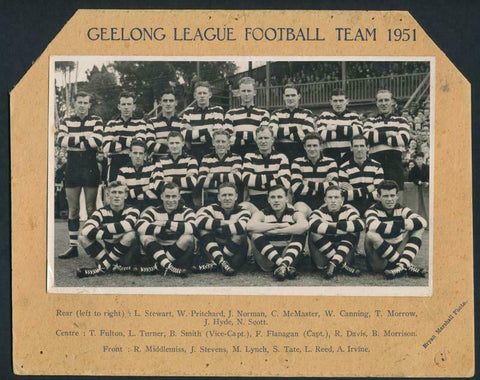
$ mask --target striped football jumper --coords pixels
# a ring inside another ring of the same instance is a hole
[[[228,130],[233,138],[232,151],[242,156],[246,153],[252,152],[256,149],[255,136],[255,131],[261,126],[269,124],[270,115],[267,110],[259,108],[253,106],[249,107],[242,106],[238,108],[231,109],[226,113],[224,123],[224,128]]]
[[[184,153],[175,159],[173,158],[171,154],[160,158],[153,173],[153,190],[159,198],[164,182],[173,182],[180,186],[180,192],[186,203],[190,208],[191,204],[192,192],[197,185],[198,175],[198,164],[196,159]]]
[[[291,174],[288,160],[286,156],[274,150],[265,157],[258,151],[254,153],[247,153],[244,160],[244,164],[242,178],[245,188],[248,189],[250,200],[256,207],[260,209],[266,206],[268,195],[268,190],[275,185],[283,185],[287,190],[290,188]]]
[[[61,147],[67,149],[67,160],[65,172],[65,187],[90,186],[98,186],[100,179],[100,175],[97,163],[96,156],[97,150],[102,147],[103,131],[103,122],[100,117],[93,115],[88,115],[82,119],[76,115],[75,116],[64,118],[60,124],[57,137],[57,144]],[[80,226],[79,218],[72,219],[68,218],[69,246],[78,246],[78,234]]]
[[[223,183],[228,182],[234,183],[237,187],[238,192],[240,193],[242,185],[242,168],[243,164],[242,159],[239,155],[229,152],[228,151],[222,159],[214,152],[203,157],[200,167],[198,179],[198,188],[208,190],[209,193],[218,193],[218,186]],[[207,175],[210,173],[214,174],[212,178],[207,180]]]
[[[290,163],[294,159],[305,154],[303,147],[303,140],[306,134],[315,132],[314,116],[311,110],[300,108],[296,108],[292,110],[286,108],[284,109],[273,112],[270,121],[270,126],[273,130],[276,137],[275,146],[278,151],[285,154],[289,159]]]
[[[332,158],[324,157],[321,155],[317,162],[313,163],[307,156],[300,157],[295,159],[292,164],[292,189],[295,202],[299,201],[304,202],[313,209],[318,207],[324,203],[324,191],[331,185],[336,185],[338,180],[338,170],[336,162]],[[332,177],[327,182],[327,176]]]
[[[145,121],[143,119],[131,118],[126,121],[120,116],[115,119],[109,121],[105,127],[103,143],[103,151],[108,155],[109,159],[108,175],[107,180],[110,182],[116,179],[118,174],[119,169],[129,163],[130,145],[133,139],[141,139],[146,142],[147,134],[147,129]],[[118,141],[113,140],[118,137]]]
[[[338,114],[333,111],[326,111],[321,113],[317,121],[317,129],[324,143],[324,148],[323,152],[325,156],[333,158],[337,163],[339,167],[345,160],[344,155],[348,159],[350,155],[350,143],[353,136],[360,134],[362,134],[362,124],[357,114],[346,109],[343,113]]]
[[[199,162],[206,153],[211,153],[212,145],[212,135],[215,130],[219,129],[223,129],[224,115],[224,111],[222,107],[218,106],[210,106],[203,108],[197,106],[187,107],[182,118],[182,123],[190,125],[191,129],[185,129],[185,138],[186,144],[190,147],[191,153]]]
[[[148,197],[145,193],[144,187],[148,186],[151,191],[153,188],[153,172],[155,169],[155,165],[146,162],[141,166],[137,170],[133,164],[131,164],[120,168],[117,180],[124,182],[128,188],[128,194],[127,203],[133,205],[142,211],[145,207]]]
[[[160,114],[157,118],[152,118],[148,120],[146,128],[147,128],[147,139],[146,137],[147,152],[152,155],[153,162],[157,162],[160,156],[164,156],[168,154],[167,138],[168,134],[173,131],[181,132],[185,139],[185,132],[182,121],[178,116],[174,115],[171,118],[167,118]]]
[[[403,117],[390,114],[391,115],[379,115],[366,120],[363,127],[363,133],[368,140],[370,146],[369,151],[369,157],[377,161],[381,164],[384,171],[384,176],[386,180],[395,180],[402,190],[405,181],[402,160],[402,154],[408,146],[410,138],[410,129],[407,121]]]
[[[339,183],[347,183],[353,186],[353,190],[344,191],[345,201],[351,204],[359,210],[362,215],[377,199],[376,187],[384,180],[384,174],[383,169],[380,163],[368,157],[360,167],[353,158],[341,165],[339,172]]]

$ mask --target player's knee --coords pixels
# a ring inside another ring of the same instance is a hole
[[[198,232],[198,237],[201,238],[209,234],[210,232],[211,231],[201,230],[196,230],[198,231],[197,234]]]
[[[260,210],[252,203],[247,201],[246,201],[239,203],[239,206],[249,211],[250,211],[251,215]]]
[[[422,228],[418,230],[416,230],[411,232],[410,236],[413,237],[421,238],[425,230],[426,229]]]
[[[232,235],[231,237],[231,241],[236,244],[240,244],[239,245],[246,242],[247,241],[247,237],[246,234],[242,234],[240,235]]]
[[[324,236],[325,235],[313,232],[310,231],[309,236],[309,240],[317,241],[318,240],[322,239]]]
[[[193,250],[194,246],[194,240],[193,235],[189,234],[184,234],[179,237],[176,243],[179,248],[185,251],[189,250]]]
[[[79,243],[82,247],[86,247],[89,246],[92,242],[92,240],[87,237],[83,235],[81,235],[78,237],[78,241]]]
[[[365,239],[370,242],[376,245],[377,244],[381,244],[383,240],[380,234],[376,233],[377,232],[368,231],[365,235]]]
[[[91,204],[87,204],[86,207],[87,215],[90,217],[96,209],[95,203]]]
[[[121,239],[122,244],[129,246],[136,240],[136,235],[134,231],[129,231],[124,234]]]
[[[308,219],[312,211],[310,207],[305,203],[303,202],[296,202],[294,205],[295,210],[296,210],[304,215],[306,219]]]
[[[141,235],[140,238],[140,242],[143,247],[147,246],[150,243],[156,241],[155,237],[148,235]]]
[[[79,215],[80,209],[78,205],[74,206],[70,206],[70,203],[69,205],[69,219],[78,219],[79,217]]]

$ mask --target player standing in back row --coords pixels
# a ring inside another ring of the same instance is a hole
[[[176,111],[177,101],[172,90],[167,90],[162,93],[160,98],[161,110],[159,117],[149,119],[147,125],[147,153],[152,155],[152,160],[155,164],[160,158],[168,155],[168,150],[167,137],[171,131],[181,132],[185,137],[185,133],[182,121],[175,113]]]
[[[133,117],[133,113],[136,107],[135,102],[135,94],[127,92],[122,92],[119,96],[118,110],[120,111],[120,115],[115,119],[109,121],[105,127],[103,145],[103,149],[104,153],[108,154],[108,171],[107,180],[108,182],[116,180],[120,168],[129,164],[130,160],[129,156],[131,143],[135,139],[140,139],[145,141],[147,133],[145,121],[141,118]]]
[[[351,157],[350,148],[350,142],[353,136],[362,133],[362,125],[357,114],[348,110],[347,107],[349,101],[343,89],[335,89],[332,94],[330,103],[332,107],[332,111],[326,111],[321,114],[317,121],[317,125],[318,131],[324,142],[324,155],[334,159],[339,167]]]
[[[226,113],[225,118],[224,126],[230,133],[233,141],[232,146],[232,151],[237,154],[243,157],[247,153],[251,153],[256,150],[255,135],[256,130],[261,126],[268,126],[270,115],[268,111],[254,106],[254,99],[256,95],[255,80],[249,77],[245,77],[239,80],[239,89],[241,100],[241,107],[237,108],[231,109]]]
[[[363,133],[367,139],[370,146],[369,153],[369,157],[381,163],[384,173],[385,180],[394,180],[399,186],[400,191],[403,191],[405,176],[402,161],[402,153],[408,145],[410,137],[410,129],[407,120],[400,116],[394,115],[394,102],[392,93],[388,90],[378,90],[376,97],[376,104],[379,112],[377,116],[367,119],[364,124]]]
[[[191,155],[195,157],[199,163],[204,156],[212,151],[212,136],[214,131],[223,128],[224,112],[222,106],[210,106],[210,100],[212,96],[212,92],[210,83],[206,81],[200,81],[195,84],[194,95],[196,106],[188,107],[184,112],[182,121],[186,132],[185,139],[187,145],[190,149]]]
[[[80,196],[82,188],[84,189],[86,208],[89,217],[95,210],[96,198],[100,181],[100,175],[96,158],[96,154],[102,143],[103,123],[100,117],[88,114],[91,104],[91,95],[84,92],[78,92],[74,98],[74,107],[75,115],[65,118],[60,125],[57,140],[58,145],[67,149],[67,160],[65,174],[65,191],[69,209],[68,224],[70,247],[65,253],[59,255],[59,259],[66,259],[78,256],[78,233],[80,225],[79,215],[80,207]]]
[[[276,137],[275,147],[281,153],[285,154],[289,160],[292,163],[295,158],[303,156],[305,152],[303,148],[303,140],[306,134],[315,132],[313,114],[310,110],[299,107],[301,96],[296,87],[292,84],[288,84],[284,87],[283,98],[287,108],[273,112],[270,122],[270,126],[273,130]]]

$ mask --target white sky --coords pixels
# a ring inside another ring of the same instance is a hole
[[[65,58],[57,57],[59,61],[65,60],[78,62],[78,82],[86,81],[86,76],[85,72],[92,69],[95,64],[100,69],[103,64],[108,64],[116,60],[121,60],[122,57],[109,57],[94,56],[90,57],[63,57]],[[243,72],[248,70],[248,61],[244,60],[236,60],[236,65],[237,63],[238,68],[235,73]],[[55,78],[58,84],[62,86],[64,85],[64,81],[62,73],[56,72],[55,74]],[[253,61],[253,68],[264,65],[266,61]],[[70,78],[73,83],[75,79],[75,70]]]

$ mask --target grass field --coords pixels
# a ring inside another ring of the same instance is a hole
[[[310,261],[310,257],[304,257],[297,267],[299,275],[297,279],[279,282],[274,279],[271,273],[264,273],[256,265],[247,264],[238,271],[237,275],[229,278],[217,272],[198,274],[191,274],[186,278],[180,278],[170,275],[136,276],[132,274],[114,274],[80,279],[76,277],[76,268],[81,267],[94,267],[94,261],[86,255],[83,249],[79,249],[79,257],[66,260],[54,259],[54,281],[55,287],[187,287],[229,287],[233,286],[242,287],[272,287],[313,286],[317,287],[364,286],[390,287],[395,286],[428,286],[428,278],[400,278],[393,280],[387,280],[380,274],[374,275],[366,271],[366,265],[364,257],[356,257],[355,266],[363,272],[361,277],[353,278],[340,274],[331,280],[325,280],[320,272],[313,267]],[[58,219],[55,223],[55,258],[68,247],[68,234],[66,221]],[[425,233],[421,249],[415,260],[416,265],[428,269],[428,251],[429,243],[428,234]],[[363,252],[363,233],[358,249]]]

